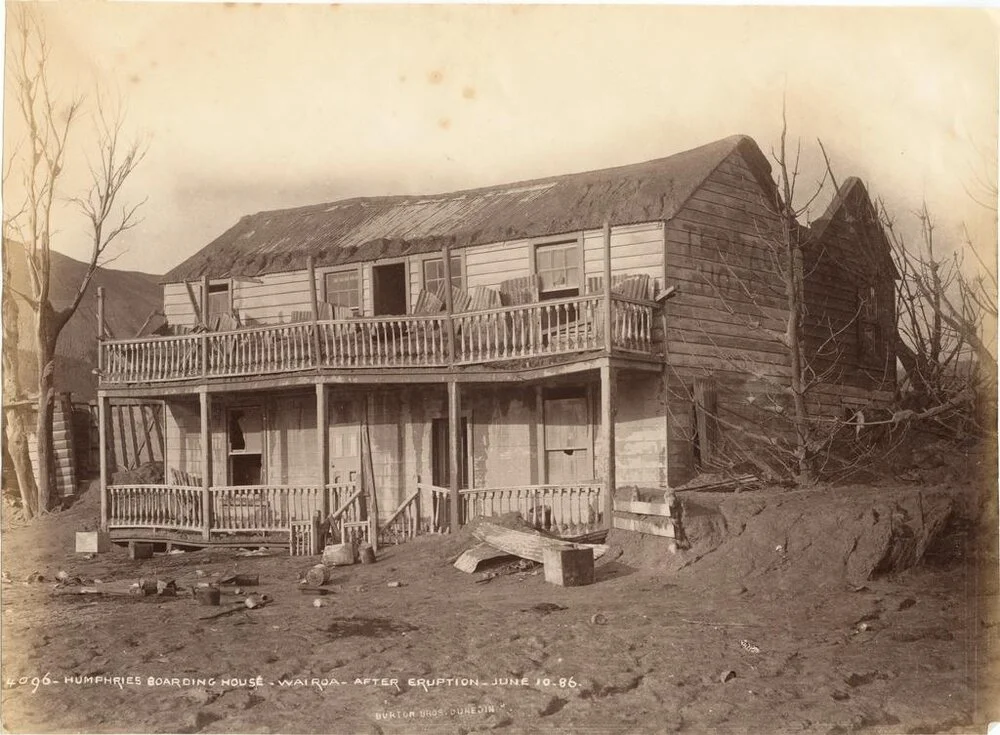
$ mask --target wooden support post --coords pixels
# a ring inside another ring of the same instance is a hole
[[[211,515],[212,456],[212,446],[210,429],[211,397],[205,388],[199,391],[200,406],[202,458],[202,506],[203,526],[202,531],[203,539],[209,540],[212,520]]]
[[[320,340],[318,298],[316,285],[315,266],[314,258],[311,254],[307,259],[307,264],[312,319],[312,347],[313,357],[312,364],[317,368],[320,364]]]
[[[460,476],[459,465],[461,440],[460,433],[461,428],[460,415],[461,411],[459,385],[457,381],[451,380],[448,385],[449,427],[449,484],[451,505],[450,516],[450,530],[453,534],[458,532],[460,521],[459,506],[460,494]]]
[[[612,524],[616,478],[615,437],[615,373],[609,362],[600,368],[601,376],[601,404],[606,456],[606,464],[604,482],[604,523],[610,529]]]
[[[546,484],[548,480],[547,475],[547,463],[545,437],[544,402],[544,395],[542,385],[536,385],[535,389],[536,409],[535,423],[536,429],[536,461],[534,470],[536,475],[535,484],[542,485]]]
[[[210,316],[209,311],[209,278],[206,274],[202,279],[202,288],[201,311],[202,325],[203,331],[200,338],[201,352],[201,360],[202,376],[207,378],[209,365],[208,350],[208,333]]]
[[[98,343],[97,358],[97,365],[98,381],[102,380],[103,376],[104,360],[104,352],[103,343],[105,335],[104,323],[105,319],[104,292],[104,288],[99,286],[97,289],[97,320],[98,324],[97,339]]]
[[[329,479],[329,421],[327,413],[327,386],[323,383],[316,383],[316,437],[317,443],[316,447],[318,466],[317,479],[319,483],[321,498],[322,518],[326,518],[337,508],[330,508],[328,493],[326,489]]]
[[[455,331],[453,317],[454,304],[453,302],[450,246],[446,243],[442,248],[445,282],[444,286],[445,308],[447,320],[446,327],[447,332],[449,363],[454,363],[455,359]]]
[[[107,434],[107,416],[109,399],[102,393],[98,393],[98,422],[99,444],[99,456],[101,519],[101,530],[107,531],[109,518],[108,493]]]
[[[604,300],[605,351],[610,356],[613,346],[613,337],[612,333],[613,323],[611,252],[611,227],[609,222],[605,222],[603,228],[603,264]]]

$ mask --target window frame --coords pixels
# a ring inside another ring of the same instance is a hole
[[[879,286],[878,282],[867,282],[855,288],[857,331],[857,352],[859,360],[864,363],[875,364],[881,361],[884,351],[880,318],[881,314],[880,305]]]
[[[363,275],[361,267],[352,265],[347,267],[329,268],[318,272],[322,283],[322,290],[323,302],[335,305],[344,306],[341,304],[335,304],[329,299],[328,282],[328,276],[335,275],[353,274],[356,282],[357,306],[351,307],[353,316],[362,316],[364,311]]]
[[[584,241],[582,233],[576,233],[533,239],[530,244],[530,263],[531,273],[538,278],[539,300],[545,300],[582,295],[585,290],[586,279],[585,266]],[[577,260],[578,280],[576,286],[546,289],[543,285],[538,265],[538,259],[539,251],[561,245],[566,246],[566,250],[571,250],[574,245]]]
[[[458,272],[452,271],[453,288],[455,285],[453,280],[458,279],[458,288],[465,289],[467,281],[466,282],[465,253],[460,251],[450,253],[451,261],[458,260]],[[420,258],[420,289],[430,291],[427,286],[427,268],[428,264],[439,261],[443,267],[444,257],[439,253],[435,253],[424,256]],[[443,283],[443,273],[441,280]]]

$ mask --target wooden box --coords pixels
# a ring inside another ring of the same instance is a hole
[[[76,553],[105,553],[111,550],[111,541],[108,532],[96,531],[92,532],[76,532]]]
[[[552,549],[546,548],[543,552],[544,573],[546,582],[562,586],[582,586],[592,584],[594,580],[594,557],[592,549]]]
[[[353,543],[345,543],[343,544],[329,545],[325,547],[322,558],[324,564],[331,565],[350,565],[354,564],[355,558],[355,548]]]
[[[133,560],[138,560],[152,558],[154,554],[154,548],[152,543],[132,541],[130,541],[128,547],[129,558]]]

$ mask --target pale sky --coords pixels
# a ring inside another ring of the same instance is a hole
[[[150,151],[125,193],[133,199],[148,197],[142,225],[130,233],[115,267],[163,273],[228,229],[244,214],[363,195],[427,194],[655,159],[736,133],[750,134],[767,154],[780,135],[782,91],[786,89],[790,135],[801,137],[808,175],[816,173],[817,137],[823,140],[840,180],[856,174],[906,223],[923,198],[939,221],[939,238],[956,238],[964,221],[980,244],[996,244],[995,216],[973,203],[965,191],[984,178],[996,181],[997,111],[997,15],[987,10],[691,7],[206,5],[75,1],[41,5],[62,90],[90,91],[96,82],[127,100],[129,130],[146,136]],[[80,219],[60,218],[56,248],[76,257],[87,257]],[[65,182],[65,196],[79,194],[85,167],[77,154]],[[16,130],[6,105],[5,160]],[[74,140],[83,149],[90,132],[81,125]]]

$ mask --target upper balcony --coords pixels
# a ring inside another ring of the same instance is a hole
[[[352,371],[483,366],[501,369],[515,360],[599,352],[650,358],[661,353],[660,309],[658,303],[611,292],[452,314],[410,315],[302,321],[166,336],[129,339],[104,339],[99,342],[99,383],[102,388],[143,384],[158,384],[288,374],[313,370],[348,370]]]

